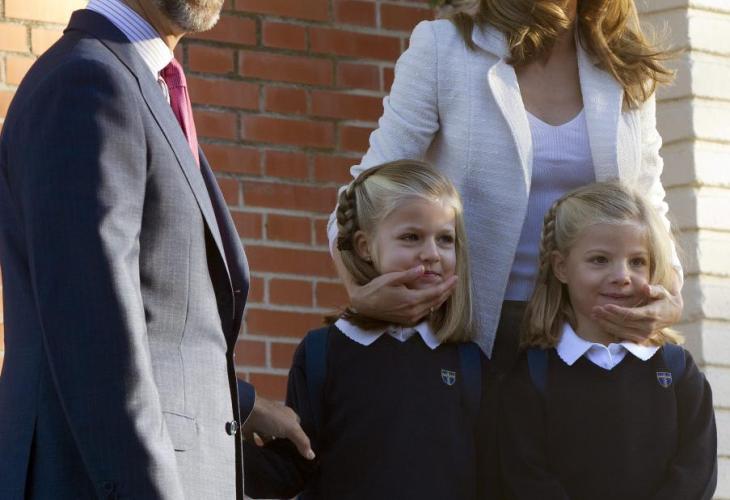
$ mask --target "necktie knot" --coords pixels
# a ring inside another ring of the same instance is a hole
[[[169,64],[162,69],[161,75],[167,86],[170,88],[186,87],[186,82],[182,66],[174,57]]]

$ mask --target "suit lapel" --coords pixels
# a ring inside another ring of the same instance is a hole
[[[516,74],[513,67],[506,62],[509,56],[506,40],[503,34],[491,27],[483,27],[475,26],[471,35],[476,45],[499,58],[498,62],[489,69],[487,77],[490,90],[501,113],[507,123],[518,154],[523,174],[525,194],[529,193],[533,156],[532,138],[529,123],[522,99]]]
[[[151,113],[169,144],[191,189],[224,263],[226,262],[224,248],[216,219],[206,186],[183,132],[164,96],[149,70],[125,36],[109,21],[103,15],[87,10],[78,10],[73,13],[67,29],[74,29],[86,32],[95,37],[117,56],[121,63],[125,65],[138,81],[141,93]]]
[[[578,56],[579,77],[583,99],[586,121],[596,180],[600,181],[618,178],[619,170],[617,154],[618,150],[618,129],[623,101],[623,90],[621,86],[611,75],[595,66],[577,39],[576,41]]]
[[[231,281],[234,301],[233,324],[234,342],[241,323],[249,285],[248,264],[239,236],[217,182],[205,155],[200,149],[200,168],[220,231],[227,264]]]

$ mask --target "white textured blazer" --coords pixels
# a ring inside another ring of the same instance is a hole
[[[514,69],[506,61],[508,50],[504,34],[491,27],[474,27],[473,38],[478,50],[469,50],[454,25],[448,20],[420,22],[412,33],[409,47],[399,58],[390,95],[384,99],[384,112],[375,131],[370,135],[370,146],[360,164],[351,168],[353,176],[377,164],[398,159],[425,159],[447,174],[457,187],[463,199],[474,290],[475,316],[478,322],[478,343],[487,355],[491,352],[506,287],[526,212],[530,188],[533,152],[530,128]],[[589,56],[578,44],[579,76],[596,181],[619,179],[643,192],[666,220],[667,207],[660,179],[663,163],[659,155],[661,140],[655,125],[655,100],[653,96],[637,109],[623,109],[623,88],[614,78],[594,65]],[[335,218],[331,217],[328,231],[331,243],[337,238]]]

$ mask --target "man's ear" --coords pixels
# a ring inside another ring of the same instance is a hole
[[[566,264],[566,260],[562,253],[554,249],[550,256],[551,262],[551,267],[554,275],[561,283],[566,284],[567,282]]]
[[[353,237],[353,244],[354,250],[360,258],[368,262],[372,262],[372,256],[370,252],[369,243],[366,233],[362,230],[358,230]]]

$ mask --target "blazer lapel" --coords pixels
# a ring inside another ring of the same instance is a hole
[[[187,180],[224,263],[226,262],[225,251],[207,188],[182,130],[160,89],[147,67],[135,51],[127,38],[109,21],[103,15],[87,10],[78,10],[73,13],[67,29],[76,29],[91,34],[112,51],[137,79],[143,97],[150,111],[168,142]],[[226,271],[230,279],[230,274],[226,263]]]
[[[476,45],[499,58],[498,62],[489,69],[487,76],[489,86],[496,103],[509,127],[516,148],[523,173],[525,194],[529,193],[533,158],[533,151],[531,133],[526,111],[524,107],[518,82],[514,68],[506,62],[509,56],[506,40],[503,34],[491,27],[483,27],[475,26],[471,35]]]
[[[576,37],[578,60],[579,76],[590,145],[596,180],[600,181],[618,178],[619,174],[618,157],[618,128],[623,102],[623,88],[611,75],[596,66],[582,47],[579,41]]]
[[[249,285],[249,270],[247,260],[236,228],[208,161],[201,148],[200,153],[200,165],[201,173],[208,191],[214,212],[220,231],[227,264],[231,281],[234,301],[233,322],[233,342],[236,337],[241,323]]]

